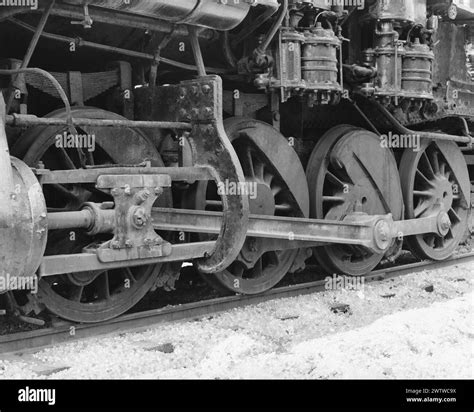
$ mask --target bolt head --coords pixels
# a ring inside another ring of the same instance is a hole
[[[390,240],[389,231],[390,233],[390,228],[389,224],[385,221],[381,220],[383,221],[380,221],[376,224],[374,233],[375,237],[375,242],[377,246],[378,247],[382,250],[384,250],[389,246]]]
[[[451,222],[448,215],[445,212],[441,214],[438,219],[438,229],[442,235],[446,235],[451,227]]]
[[[133,246],[133,244],[130,240],[126,240],[125,243],[126,248],[132,248]]]
[[[203,114],[206,116],[212,116],[213,112],[212,108],[208,107],[205,107],[203,110]]]
[[[203,93],[207,94],[211,91],[211,87],[210,86],[206,84],[207,85],[203,85],[202,88]]]

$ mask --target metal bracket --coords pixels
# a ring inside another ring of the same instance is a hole
[[[220,77],[214,75],[201,77],[196,80],[182,82],[178,85],[160,87],[156,89],[156,99],[160,108],[159,119],[178,122],[191,122],[193,128],[187,136],[192,150],[195,166],[207,166],[211,168],[211,174],[217,183],[230,183],[243,184],[245,180],[240,163],[231,143],[224,130],[222,115],[222,81]],[[239,194],[223,194],[222,199],[224,212],[222,218],[221,229],[213,253],[207,257],[196,261],[199,270],[205,273],[214,273],[226,269],[237,257],[244,243],[246,237],[249,215],[249,207],[247,195]]]
[[[171,178],[167,175],[102,175],[98,177],[96,187],[101,190],[109,193],[114,197],[115,207],[115,226],[113,239],[95,248],[86,248],[86,252],[94,251],[100,261],[105,263],[110,262],[155,258],[171,254],[171,244],[165,241],[154,232],[151,216],[151,210],[155,201],[163,191],[163,187],[171,187]]]

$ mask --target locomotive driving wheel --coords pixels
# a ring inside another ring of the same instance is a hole
[[[444,141],[433,142],[424,140],[421,145],[419,152],[408,149],[404,152],[400,165],[400,174],[404,199],[406,207],[406,215],[407,219],[426,217],[443,211],[447,213],[450,221],[450,228],[445,236],[430,233],[407,237],[407,244],[415,255],[421,259],[443,260],[451,255],[462,240],[468,226],[469,210],[469,203],[470,183],[468,171],[462,152],[454,142]]]
[[[268,124],[251,119],[239,118],[231,118],[224,122],[226,132],[233,145],[241,164],[246,181],[246,189],[249,196],[250,213],[257,215],[308,217],[309,201],[304,171],[297,155],[283,135]],[[289,270],[295,259],[299,249],[280,250],[272,245],[271,240],[248,237],[237,259],[224,271],[218,273],[201,275],[215,288],[223,293],[259,294],[275,286]],[[222,211],[222,202],[216,185],[212,182],[199,182],[195,190],[194,207],[201,210]],[[222,188],[223,190],[234,190],[232,186]],[[205,239],[206,235],[201,235],[201,239]]]
[[[62,318],[78,322],[98,322],[113,318],[125,312],[133,306],[149,291],[161,269],[161,265],[149,265],[137,267],[72,273],[41,278],[39,282],[37,295],[28,294],[24,307],[25,312],[45,307],[51,312]],[[57,126],[38,126],[30,129],[22,136],[13,149],[16,156],[21,157],[30,167],[37,167],[41,163],[46,168],[52,170],[78,169],[87,167],[119,164],[124,165],[137,165],[147,160],[154,166],[163,166],[160,156],[146,136],[138,130],[130,128],[107,128],[85,127],[78,129],[78,133],[94,137],[94,148],[63,147],[61,140],[65,129]],[[80,184],[74,185],[57,184],[43,186],[48,212],[61,212],[78,210],[84,202],[105,202],[113,200],[110,196],[96,189],[93,184]],[[111,235],[88,236],[83,230],[58,230],[49,232],[45,255],[55,255],[80,253],[84,247],[96,241],[107,240]],[[79,118],[112,119],[124,119],[113,113],[91,108],[75,108],[72,115]],[[171,194],[166,190],[158,200],[159,207],[171,207]],[[64,110],[49,114],[53,117],[64,117]]]
[[[401,220],[403,212],[403,203],[395,158],[389,150],[381,147],[379,138],[375,134],[365,130],[345,125],[341,125],[329,130],[318,142],[311,155],[306,171],[310,195],[310,217],[319,219],[342,220],[349,214],[384,215],[392,212],[393,220]],[[319,264],[329,273],[338,273],[355,276],[360,276],[366,274],[375,268],[384,255],[375,253],[363,247],[334,244],[314,248],[313,253]]]

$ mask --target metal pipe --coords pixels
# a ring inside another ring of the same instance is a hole
[[[206,76],[206,71],[202,54],[200,46],[199,41],[195,27],[188,26],[189,36],[196,65],[198,73],[200,77]]]
[[[22,61],[20,69],[24,69],[28,67],[32,56],[35,50],[42,32],[50,15],[52,9],[55,3],[55,0],[52,0],[47,7],[46,7],[32,38],[25,55]],[[11,79],[11,89],[9,94],[8,101],[6,107],[6,113],[8,113],[10,109],[14,99],[14,89],[16,82],[18,78],[18,73]]]
[[[71,118],[72,124],[76,126],[110,127],[129,127],[150,128],[173,129],[177,129],[190,130],[192,127],[190,123],[182,122],[143,121],[123,120],[98,119],[82,118]],[[22,115],[15,114],[6,116],[6,124],[11,126],[22,127],[37,125],[67,125],[69,124],[67,119],[55,118],[40,118],[34,115]]]
[[[263,54],[269,46],[275,35],[281,27],[286,14],[288,11],[288,0],[282,0],[282,4],[280,6],[280,13],[278,17],[275,21],[273,25],[261,45],[257,47],[255,51],[259,54]]]
[[[254,33],[254,31],[264,23],[271,17],[272,17],[281,5],[272,1],[265,3],[266,8],[265,12],[258,16],[249,26],[245,27],[237,33],[232,41],[233,48],[239,44],[249,36]],[[259,2],[259,5],[262,5],[262,2]]]
[[[147,53],[130,50],[98,43],[87,41],[80,38],[74,38],[61,35],[43,32],[42,37],[49,39],[66,43],[75,43],[77,47],[87,47],[105,51],[108,52],[120,54],[131,57],[155,62],[158,61],[173,66],[186,70],[194,71],[198,71],[198,68],[194,65],[187,64],[163,57]],[[14,18],[11,18],[7,20],[18,26],[30,31],[36,30],[28,24]],[[229,70],[211,67],[207,67],[206,70],[211,73],[222,74],[229,73]]]
[[[128,14],[115,10],[112,13],[110,10],[95,8],[89,8],[89,16],[96,22],[124,27],[128,27],[167,33],[176,28],[175,34],[183,37],[188,35],[188,31],[184,25],[178,26],[167,21],[152,17],[136,15],[132,17]],[[55,6],[52,12],[53,15],[59,16],[72,19],[83,19],[84,16],[83,9],[80,7],[64,3],[60,3]],[[205,29],[199,32],[199,37],[203,39],[210,40],[215,38],[214,31],[210,29]]]
[[[402,134],[406,134],[419,135],[420,138],[436,140],[452,141],[460,143],[473,144],[474,142],[474,138],[467,136],[458,136],[454,135],[411,130],[402,125],[385,107],[378,102],[372,100],[372,103],[376,105],[377,108],[390,122],[398,133]]]

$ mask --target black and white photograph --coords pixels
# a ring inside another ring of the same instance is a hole
[[[224,407],[310,409],[474,410],[474,337],[474,0],[0,0],[0,411],[72,409],[219,408]]]

